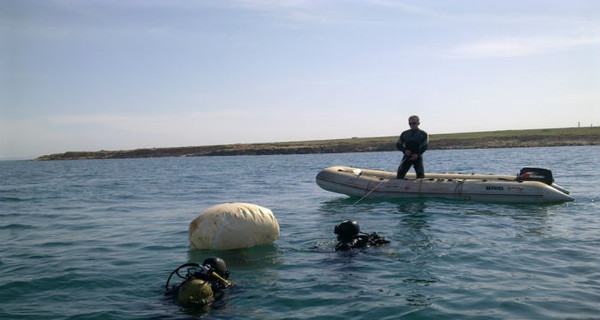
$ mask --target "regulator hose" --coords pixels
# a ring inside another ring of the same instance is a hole
[[[169,290],[169,283],[171,279],[175,274],[180,278],[186,280],[184,279],[189,279],[192,275],[193,274],[189,271],[192,269],[199,269],[203,267],[197,263],[186,263],[181,265],[174,270],[173,270],[169,276],[165,285],[165,289],[167,293]],[[180,274],[179,271],[184,268],[188,267],[187,271],[186,269],[186,275],[185,276]]]

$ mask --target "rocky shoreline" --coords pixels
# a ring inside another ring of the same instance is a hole
[[[146,148],[131,150],[109,151],[91,151],[69,152],[40,156],[34,160],[40,161],[59,160],[113,159],[167,157],[255,155],[311,154],[328,153],[395,151],[396,136],[372,138],[358,138],[293,142],[242,144],[164,148]],[[495,148],[570,146],[600,145],[600,127],[587,127],[585,128],[569,128],[497,131],[468,133],[430,135],[429,150]]]

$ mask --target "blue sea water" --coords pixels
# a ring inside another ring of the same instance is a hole
[[[425,159],[428,172],[464,172],[516,174],[524,165],[551,168],[557,183],[571,191],[575,202],[545,205],[483,203],[434,199],[411,199],[388,201],[357,200],[319,189],[314,179],[319,170],[332,165],[346,165],[395,171],[400,158],[397,152],[302,155],[212,157],[35,162],[31,161],[0,161],[0,319],[492,319],[600,319],[600,211],[598,206],[600,177],[600,146],[582,147],[532,148],[428,151]],[[280,223],[281,237],[272,245],[240,250],[214,251],[189,249],[188,224],[204,209],[224,202],[251,202],[271,209]],[[164,284],[170,272],[184,262],[199,262],[214,254],[226,259],[235,285],[213,309],[193,310],[180,307],[164,296]],[[392,243],[351,255],[333,252],[335,224],[349,219],[358,221],[362,231],[379,233]]]

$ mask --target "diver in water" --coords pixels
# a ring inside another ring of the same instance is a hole
[[[335,251],[350,251],[354,249],[362,249],[374,246],[383,246],[389,243],[384,237],[376,233],[377,232],[368,234],[360,232],[360,227],[356,221],[345,221],[335,226],[334,231],[339,242],[335,247]]]
[[[167,295],[176,296],[176,301],[183,305],[204,307],[211,305],[214,301],[221,298],[224,290],[232,285],[228,280],[229,273],[224,260],[218,257],[211,257],[204,260],[202,264],[192,263],[186,263],[176,268],[169,276],[166,283],[165,288]],[[171,287],[169,285],[171,278],[176,275],[184,281]],[[184,269],[186,274],[181,274]]]

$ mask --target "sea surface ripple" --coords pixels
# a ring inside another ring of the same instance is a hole
[[[401,156],[396,152],[263,156],[205,157],[35,162],[31,161],[0,161],[0,319],[492,319],[600,319],[600,211],[598,207],[600,178],[600,146],[580,147],[532,148],[429,151],[424,155],[427,172],[445,172],[517,174],[521,167],[531,166],[551,168],[557,183],[572,192],[575,202],[545,205],[485,203],[431,199],[410,199],[394,201],[355,200],[319,189],[314,180],[320,169],[336,164],[395,171]],[[190,250],[187,224],[206,208],[224,202],[250,202],[272,209],[279,222],[282,236],[272,245],[228,251]],[[166,278],[175,267],[186,262],[199,262],[214,254],[226,259],[235,286],[212,309],[192,311],[174,304],[163,292]],[[357,220],[363,232],[378,232],[392,243],[351,255],[333,252],[335,225],[345,220]]]

